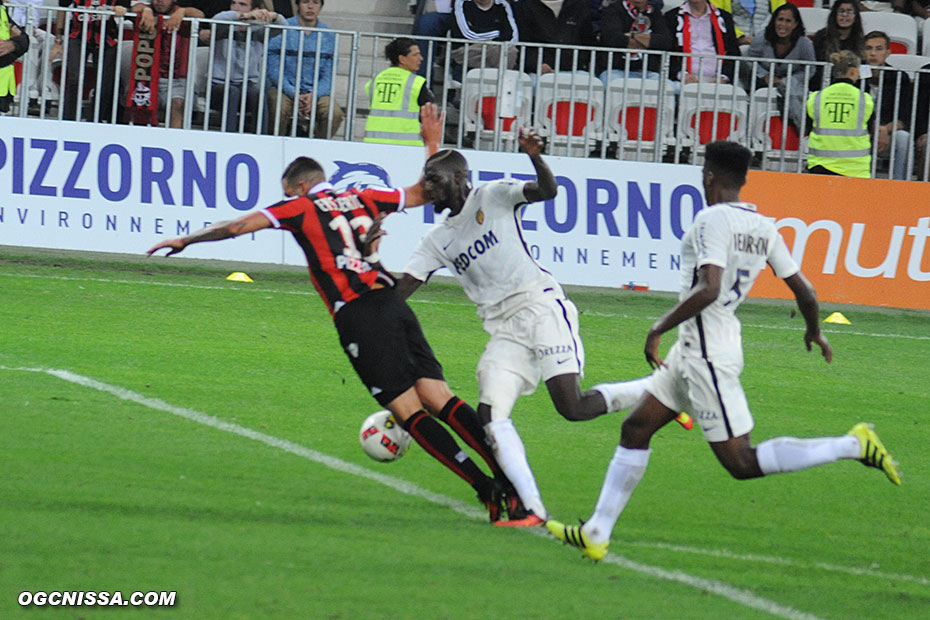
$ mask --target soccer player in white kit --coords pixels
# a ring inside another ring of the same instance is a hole
[[[449,217],[435,226],[415,249],[396,288],[406,298],[440,268],[445,266],[458,280],[467,296],[477,305],[477,313],[490,337],[478,364],[479,412],[495,457],[519,496],[504,491],[509,520],[495,523],[500,526],[527,527],[542,525],[547,515],[522,442],[509,416],[519,395],[533,393],[542,378],[559,413],[568,420],[581,421],[631,407],[643,392],[647,378],[624,382],[598,385],[583,393],[579,387],[584,365],[584,349],[578,333],[578,314],[574,305],[565,295],[559,283],[531,257],[523,240],[519,208],[527,203],[554,198],[558,190],[555,178],[541,156],[542,142],[532,131],[521,132],[519,143],[534,164],[537,181],[498,180],[473,189],[469,184],[467,162],[458,151],[441,151],[427,160],[422,181],[425,194],[438,212],[450,208]]]
[[[586,556],[599,561],[606,553],[612,529],[645,471],[650,453],[650,438],[682,409],[692,414],[721,464],[737,479],[749,479],[777,473],[794,472],[844,459],[857,459],[867,465],[881,469],[894,484],[901,484],[898,468],[869,424],[859,423],[845,436],[804,439],[785,437],[769,439],[754,447],[749,439],[753,421],[740,380],[743,363],[740,322],[734,314],[767,262],[793,292],[806,323],[804,341],[808,351],[816,343],[828,364],[832,358],[832,348],[820,330],[816,292],[794,262],[773,222],[757,212],[756,206],[738,200],[753,153],[735,142],[714,142],[707,146],[702,182],[708,207],[700,211],[682,240],[681,263],[681,290],[678,303],[650,327],[645,346],[646,359],[655,370],[646,392],[623,422],[620,442],[609,465],[593,515],[582,526],[567,526],[552,519],[545,525],[559,539],[581,549]],[[678,338],[663,362],[659,354],[660,336],[678,325]]]

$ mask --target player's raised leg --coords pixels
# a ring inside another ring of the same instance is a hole
[[[545,381],[551,399],[558,413],[568,421],[588,421],[612,411],[603,392],[595,388],[582,392],[580,386],[580,375],[576,373],[567,373],[554,376]],[[630,388],[636,391],[636,396],[625,408],[631,406],[642,393],[643,389]]]
[[[896,463],[869,424],[859,422],[844,436],[812,438],[778,437],[761,442],[755,449],[750,448],[748,436],[736,439],[741,441],[732,446],[725,444],[711,444],[720,461],[735,478],[743,479],[774,474],[796,472],[845,459],[858,460],[868,466],[882,470],[891,482],[897,485],[901,484],[900,473]]]
[[[600,383],[593,386],[592,390],[600,393],[604,400],[607,412],[616,412],[632,408],[641,397],[649,383],[650,375],[632,380],[609,383]]]
[[[633,407],[642,396],[648,386],[651,375],[641,378],[617,382],[596,384],[589,391],[593,390],[599,392],[605,401],[608,413],[620,411]],[[691,430],[693,426],[693,420],[689,414],[681,411],[675,419],[685,430]]]

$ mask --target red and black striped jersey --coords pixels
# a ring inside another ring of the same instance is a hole
[[[274,226],[291,232],[305,253],[311,279],[332,315],[343,305],[368,292],[379,278],[387,286],[393,286],[394,281],[388,273],[373,266],[363,259],[361,235],[365,234],[378,214],[396,211],[404,204],[405,197],[402,189],[381,190],[375,189],[337,191],[328,183],[321,183],[313,187],[306,196],[278,203],[263,210]]]

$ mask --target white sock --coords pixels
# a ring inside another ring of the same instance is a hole
[[[582,529],[593,544],[608,541],[615,524],[645,472],[651,451],[630,449],[618,446],[610,462],[594,512]]]
[[[649,376],[627,381],[612,383],[603,383],[595,385],[592,389],[596,390],[601,393],[607,405],[607,413],[619,411],[630,408],[637,402],[648,386],[650,377]]]
[[[492,451],[498,463],[516,490],[525,507],[533,512],[542,519],[547,519],[548,515],[541,498],[539,490],[532,471],[527,460],[524,445],[512,421],[508,419],[493,421],[484,427],[491,444]]]
[[[766,475],[799,471],[817,466],[834,462],[839,459],[858,459],[861,455],[861,444],[855,436],[847,436],[802,439],[791,437],[780,437],[767,440],[759,444],[756,449],[757,458],[761,471]]]

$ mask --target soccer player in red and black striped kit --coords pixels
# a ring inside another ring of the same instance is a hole
[[[500,520],[502,493],[510,486],[490,451],[480,419],[473,408],[452,394],[443,377],[442,368],[423,335],[419,322],[404,300],[395,293],[393,277],[379,265],[377,257],[362,256],[365,235],[377,215],[426,203],[421,183],[400,190],[352,189],[339,193],[329,184],[319,163],[308,157],[300,157],[289,164],[281,180],[286,197],[296,197],[227,222],[220,222],[189,235],[160,242],[146,252],[150,255],[166,247],[169,256],[194,243],[227,239],[271,227],[290,231],[305,253],[312,282],[332,314],[340,342],[362,382],[379,403],[390,410],[423,449],[471,485],[489,511],[490,521]],[[422,135],[430,153],[437,151],[443,125],[433,105],[426,105],[422,114]],[[485,474],[466,454],[451,435],[435,418],[444,421],[470,446],[484,458],[497,480]]]

